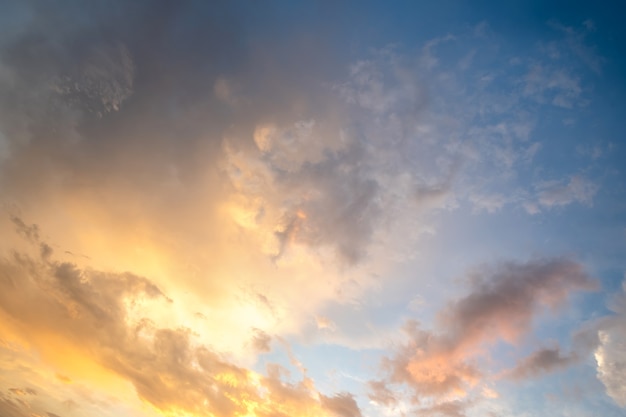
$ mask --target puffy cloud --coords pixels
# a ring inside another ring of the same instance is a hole
[[[334,36],[301,36],[295,24],[281,40],[256,34],[268,21],[260,17],[264,6],[251,6],[261,25],[251,25],[227,2],[140,2],[54,7],[39,2],[24,4],[23,24],[0,39],[0,205],[14,216],[11,224],[0,223],[0,279],[0,303],[7,334],[17,334],[74,379],[87,378],[92,365],[132,385],[141,398],[160,409],[219,415],[360,415],[355,399],[348,394],[323,396],[305,374],[301,381],[286,382],[284,369],[270,366],[266,377],[245,368],[282,336],[303,333],[315,316],[320,333],[347,344],[341,319],[325,320],[318,310],[330,302],[357,305],[364,293],[388,278],[389,263],[412,256],[415,247],[405,244],[429,228],[423,216],[435,209],[455,209],[461,188],[488,163],[511,170],[536,152],[527,142],[534,125],[516,110],[526,107],[520,98],[489,101],[487,88],[468,96],[438,50],[458,40],[452,35],[427,43],[419,59],[405,59],[390,46],[352,64],[326,59],[333,49]],[[452,330],[442,335],[413,326],[407,329],[413,341],[406,360],[389,359],[394,381],[372,386],[380,404],[392,404],[391,383],[407,382],[416,390],[434,397],[467,390],[483,376],[481,368],[462,353],[508,335],[513,330],[494,318],[502,308],[481,313],[468,300],[465,307],[448,307],[439,319]],[[581,99],[585,87],[575,74],[550,68],[528,81],[530,98],[543,95],[562,107]],[[495,328],[494,337],[476,330],[467,334],[453,324],[468,315]],[[476,206],[489,211],[501,208],[507,196],[477,194]],[[482,59],[479,52],[468,57],[463,71],[473,77],[468,68]],[[568,189],[575,201],[588,201],[576,184]],[[475,121],[494,118],[487,129],[468,129]],[[531,313],[522,309],[515,316],[522,327]],[[28,243],[5,237],[14,228]],[[431,409],[453,413],[454,404]],[[489,75],[475,85],[488,86]],[[512,109],[512,121],[501,115]]]
[[[387,384],[405,384],[412,390],[414,399],[419,402],[428,400],[440,405],[452,400],[465,397],[482,382],[487,381],[490,375],[481,368],[479,359],[488,352],[487,348],[500,340],[515,344],[530,331],[533,318],[545,308],[556,309],[563,305],[572,291],[588,291],[596,288],[596,283],[586,274],[581,265],[570,260],[557,258],[530,261],[525,263],[510,262],[480,269],[471,275],[471,293],[451,302],[438,313],[435,330],[425,330],[415,321],[409,321],[405,327],[408,343],[400,347],[395,355],[384,359],[383,368],[387,374]],[[558,364],[563,366],[570,360],[552,351],[542,351],[533,355],[520,365],[517,372],[518,376],[530,376],[541,370],[546,371]],[[373,390],[372,397],[388,403],[391,399],[386,394],[386,384],[377,382],[370,385]],[[447,414],[456,415],[456,407]]]
[[[618,404],[622,407],[626,407],[626,351],[624,347],[626,343],[626,280],[622,286],[622,293],[614,297],[609,306],[615,314],[607,317],[599,323],[599,328],[597,331],[598,342],[594,352],[595,359],[597,364],[597,377],[605,385],[607,394]]]

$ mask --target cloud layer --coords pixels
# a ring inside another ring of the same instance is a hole
[[[526,395],[544,401],[523,383],[530,379],[558,401],[566,390],[593,389],[606,411],[624,407],[623,296],[614,296],[608,316],[604,302],[624,268],[622,140],[618,90],[606,76],[616,68],[595,43],[607,36],[601,24],[587,17],[577,22],[549,20],[509,28],[495,15],[486,21],[463,6],[403,4],[390,8],[367,2],[357,7],[326,3],[237,4],[232,2],[107,1],[54,3],[37,1],[0,6],[0,393],[0,414],[11,416],[152,415],[268,416],[473,415],[542,414],[514,403]],[[551,382],[574,373],[558,392]]]

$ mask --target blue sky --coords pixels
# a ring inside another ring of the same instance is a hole
[[[9,2],[0,2],[0,237],[0,414],[8,416],[332,416],[336,417],[413,416],[621,416],[626,414],[626,202],[624,120],[626,113],[626,39],[620,2],[286,2]]]

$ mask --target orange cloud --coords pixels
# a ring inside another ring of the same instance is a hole
[[[352,396],[341,394],[335,397],[325,397],[316,390],[312,380],[304,375],[301,381],[294,383],[285,381],[279,367],[270,367],[265,377],[233,363],[201,342],[189,328],[164,328],[147,318],[134,319],[128,315],[144,299],[158,299],[165,307],[173,302],[155,285],[147,279],[130,273],[115,273],[79,268],[73,263],[56,261],[53,256],[37,257],[16,253],[13,257],[0,260],[0,312],[7,319],[0,335],[5,338],[15,334],[27,341],[52,364],[63,374],[113,393],[118,391],[106,382],[109,377],[132,385],[140,398],[167,414],[185,413],[200,416],[256,416],[295,415],[353,417],[361,414]],[[268,349],[269,337],[257,328],[254,345],[259,349]],[[2,406],[17,416],[22,409],[15,399],[5,399]],[[12,395],[30,392],[22,389],[13,389]]]

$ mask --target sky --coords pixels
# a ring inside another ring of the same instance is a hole
[[[626,29],[623,24],[624,5],[617,1],[219,1],[0,1],[0,415],[4,417],[459,417],[626,416]]]

